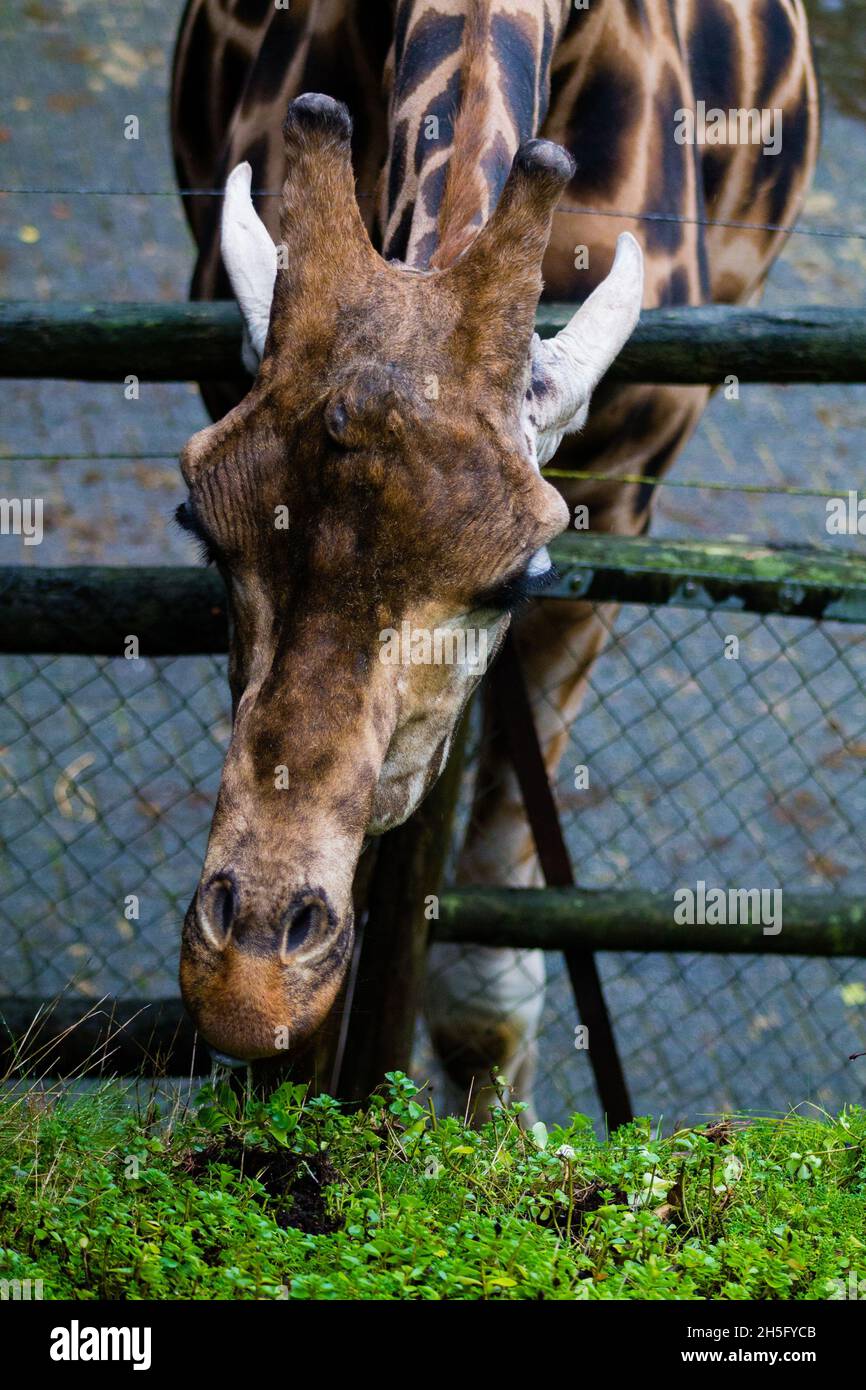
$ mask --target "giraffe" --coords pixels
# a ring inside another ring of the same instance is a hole
[[[515,188],[532,179],[561,193],[551,217],[537,206],[533,215],[535,243],[545,219],[552,224],[540,262],[545,298],[583,305],[570,336],[544,347],[493,333],[502,378],[521,381],[522,453],[535,469],[556,457],[557,468],[598,474],[605,481],[558,480],[556,504],[540,488],[537,472],[522,521],[522,550],[535,546],[517,589],[533,584],[546,568],[544,543],[585,505],[592,530],[638,536],[649,528],[652,484],[615,481],[619,475],[661,478],[670,467],[700,419],[710,392],[703,387],[611,386],[602,379],[612,353],[631,331],[637,293],[644,306],[753,302],[797,217],[816,162],[820,115],[807,24],[801,0],[398,0],[361,6],[359,0],[296,0],[285,10],[260,0],[189,0],[174,56],[171,129],[180,184],[204,190],[228,181],[222,238],[219,203],[206,197],[184,202],[198,252],[191,291],[197,299],[238,296],[247,321],[246,376],[203,388],[207,407],[220,422],[192,441],[182,462],[194,496],[198,480],[214,475],[200,460],[239,454],[249,460],[264,391],[273,390],[290,336],[290,272],[279,270],[272,312],[273,245],[317,261],[324,291],[342,297],[344,316],[360,334],[355,293],[338,285],[283,199],[248,195],[277,188],[286,174],[282,113],[304,93],[313,90],[346,104],[354,119],[350,149],[363,233],[412,296],[372,316],[365,338],[366,367],[345,379],[327,375],[321,355],[308,368],[308,409],[325,411],[325,429],[342,446],[373,448],[371,428],[391,445],[427,419],[405,368],[427,379],[443,343],[417,312],[425,302],[435,321],[455,310],[432,291],[476,270],[491,237],[499,239],[502,286],[476,281],[476,325],[462,352],[459,387],[442,358],[445,389],[434,415],[470,453],[478,453],[479,430],[470,424],[474,389],[491,391],[490,345],[478,325],[514,313],[514,261],[532,254],[508,244],[500,218],[513,216]],[[541,953],[451,946],[433,947],[424,1007],[435,1046],[458,1096],[498,1064],[527,1100],[531,1098],[544,975]],[[201,885],[184,929],[183,990],[210,1041],[236,1056],[265,1048],[261,1019],[287,1009],[251,966],[260,943],[239,955],[236,977],[226,984],[214,962],[243,914],[234,874],[222,871],[232,816],[254,840],[243,791],[262,771],[246,750],[244,766],[229,753]],[[515,628],[530,690],[540,692],[539,737],[553,778],[613,615],[577,601],[520,609]],[[513,775],[502,770],[495,736],[485,738],[468,833],[459,856],[458,882],[528,886],[541,880]],[[313,952],[290,1001],[295,1017],[304,1015],[315,977],[328,976],[310,1027],[326,1010],[344,964],[350,929],[335,949],[332,895],[299,887],[282,951],[294,934],[329,942],[325,965]],[[770,110],[781,114],[781,150],[771,154],[753,140],[697,144],[676,136],[683,111]],[[250,690],[258,607],[274,607],[259,572],[239,584],[232,575],[233,649],[230,660],[236,725]],[[471,682],[450,691],[434,749],[414,753],[412,790],[403,782],[373,832],[410,812],[443,764],[456,715]],[[503,472],[469,454],[442,506],[452,509],[451,528],[436,527],[437,543],[458,548],[467,489],[484,485],[500,498]],[[492,537],[476,534],[474,594],[509,577],[491,567]],[[366,732],[366,763],[380,770],[395,733],[384,713]],[[353,353],[338,316],[321,314],[328,349]],[[271,1001],[252,1013],[248,1034],[224,1022],[257,992]],[[364,799],[357,790],[357,752],[340,761],[345,800]],[[497,433],[513,437],[515,403],[497,397]],[[422,355],[410,352],[393,310],[401,302]],[[297,132],[289,133],[289,197],[297,198]],[[186,521],[211,542],[200,494]],[[316,202],[326,178],[318,164],[308,161],[310,201]],[[484,617],[494,646],[501,638],[503,606]],[[354,866],[355,838],[344,844],[343,898]],[[354,689],[353,673],[335,674],[329,690]],[[389,708],[386,686],[358,704]],[[232,501],[225,488],[210,498],[210,516]],[[292,673],[281,676],[300,708],[304,698]],[[384,378],[372,359],[396,360]],[[418,500],[404,495],[404,526]],[[295,397],[282,405],[284,416],[301,409]],[[528,475],[511,469],[521,496]],[[495,602],[514,608],[514,587]],[[336,244],[325,218],[318,235]],[[331,772],[333,748],[318,749]],[[424,567],[420,539],[412,563]],[[260,551],[260,571],[275,563]]]

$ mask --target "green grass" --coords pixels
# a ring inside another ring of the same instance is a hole
[[[240,1102],[228,1085],[205,1088],[193,1110],[137,1112],[119,1087],[108,1086],[77,1098],[59,1091],[12,1092],[0,1101],[0,1279],[41,1280],[44,1298],[555,1299],[820,1299],[849,1296],[866,1274],[866,1112],[853,1108],[838,1115],[722,1123],[662,1137],[643,1119],[600,1143],[586,1117],[576,1116],[568,1128],[521,1130],[516,1109],[497,1111],[481,1132],[435,1114],[408,1079],[396,1072],[364,1111],[348,1111],[326,1097],[307,1101],[302,1088],[285,1085],[266,1102]]]

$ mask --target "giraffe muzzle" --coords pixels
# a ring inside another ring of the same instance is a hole
[[[353,919],[350,905],[340,914],[322,887],[306,884],[284,899],[281,908],[266,910],[261,892],[243,890],[228,869],[213,876],[200,886],[185,919],[180,964],[181,991],[188,1011],[207,1044],[224,1059],[251,1061],[293,1053],[311,1038],[327,1016],[337,996],[350,957],[353,938]]]

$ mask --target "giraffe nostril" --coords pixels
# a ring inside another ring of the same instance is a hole
[[[317,896],[305,896],[290,907],[283,920],[284,933],[282,942],[281,955],[284,960],[290,955],[313,943],[329,926],[330,916],[327,901]]]
[[[228,935],[231,927],[234,910],[233,892],[229,884],[221,883],[215,888],[214,914],[218,921],[224,935]]]
[[[236,912],[236,891],[232,879],[226,876],[215,876],[199,894],[199,919],[205,934],[218,949],[223,949],[228,942]]]

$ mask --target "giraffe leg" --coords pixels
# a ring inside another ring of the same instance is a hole
[[[544,952],[442,943],[431,948],[423,1007],[433,1043],[449,1082],[446,1101],[461,1111],[468,1106],[480,1123],[497,1096],[489,1081],[490,1068],[498,1067],[509,1084],[512,1097],[527,1102],[526,1122],[534,1120],[533,1091],[537,1061],[537,1039],[544,1003],[545,971]],[[539,739],[549,777],[554,778],[568,741],[569,727],[580,709],[591,667],[606,641],[615,610],[576,602],[539,606],[520,623],[518,636],[525,672],[533,700]],[[514,773],[504,759],[501,739],[487,709],[471,820],[457,869],[458,885],[539,886],[542,878]]]
[[[485,1087],[492,1066],[498,1066],[531,1114],[536,1052],[544,998],[544,953],[442,944],[432,948],[424,1007],[433,1042],[450,1082],[465,1097],[470,1085]],[[534,606],[519,620],[517,638],[548,777],[554,781],[584,697],[590,672],[610,633],[617,606],[558,601]],[[583,434],[566,439],[555,460],[558,467],[584,469],[593,464],[605,473],[634,472],[660,477],[669,469],[697,423],[709,394],[706,388],[628,388],[618,394],[599,389],[594,428],[617,443],[603,452],[592,444],[593,420]],[[458,867],[457,884],[518,887],[540,886],[542,878],[516,779],[487,713],[471,819]],[[619,486],[562,480],[561,489],[571,511],[578,502],[587,504],[594,531],[637,536],[648,528],[654,489],[630,483]],[[659,422],[651,459],[635,446],[623,424],[635,412]],[[475,1110],[482,1120],[494,1092],[487,1085]]]
[[[536,1069],[537,1039],[544,999],[545,973],[543,953],[440,943],[431,947],[425,993],[425,1013],[433,1044],[447,1080],[440,1107],[447,1113],[468,1111],[475,1124],[486,1120],[490,1106],[497,1103],[497,1094],[490,1083],[491,1070],[496,1066],[508,1083],[512,1097],[530,1102],[526,1117],[530,1124],[536,1119],[531,1102]]]

